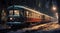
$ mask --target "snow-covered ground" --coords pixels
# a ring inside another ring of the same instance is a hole
[[[59,26],[58,22],[49,22],[51,23],[47,23],[38,25],[32,27],[24,28],[20,30],[20,29],[16,31],[10,31],[5,33],[60,33],[60,24]]]

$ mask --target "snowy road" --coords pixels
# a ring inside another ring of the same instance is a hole
[[[49,22],[51,23],[42,24],[31,27],[21,29],[20,31],[20,29],[16,31],[11,31],[5,33],[53,33],[53,32],[57,33],[55,32],[59,33],[60,31],[60,25],[56,22]]]

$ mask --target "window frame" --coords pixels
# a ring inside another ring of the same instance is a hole
[[[16,15],[14,11],[16,10],[9,10],[9,16],[15,16]],[[19,17],[21,13],[20,10],[17,10],[19,14]],[[13,11],[11,15],[10,11]]]

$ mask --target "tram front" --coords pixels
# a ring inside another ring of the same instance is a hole
[[[8,26],[21,26],[19,25],[23,26],[21,24],[25,23],[24,22],[23,10],[22,8],[15,6],[11,6],[7,8],[7,22],[6,22]]]

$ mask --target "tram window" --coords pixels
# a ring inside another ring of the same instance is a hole
[[[26,11],[26,16],[29,17],[29,14],[28,13],[30,12]]]
[[[34,13],[32,11],[32,19],[34,17]]]
[[[44,14],[43,16],[42,14],[42,18],[44,21],[46,16]]]
[[[14,10],[14,14],[15,16],[19,16],[19,10]]]
[[[27,14],[28,17],[28,13],[29,13],[28,11],[26,12]]]
[[[29,17],[32,17],[32,13],[30,11],[29,13]]]
[[[31,15],[32,17],[32,13],[31,11]]]
[[[19,10],[10,10],[9,13],[10,16],[19,16],[19,12],[20,14]]]

